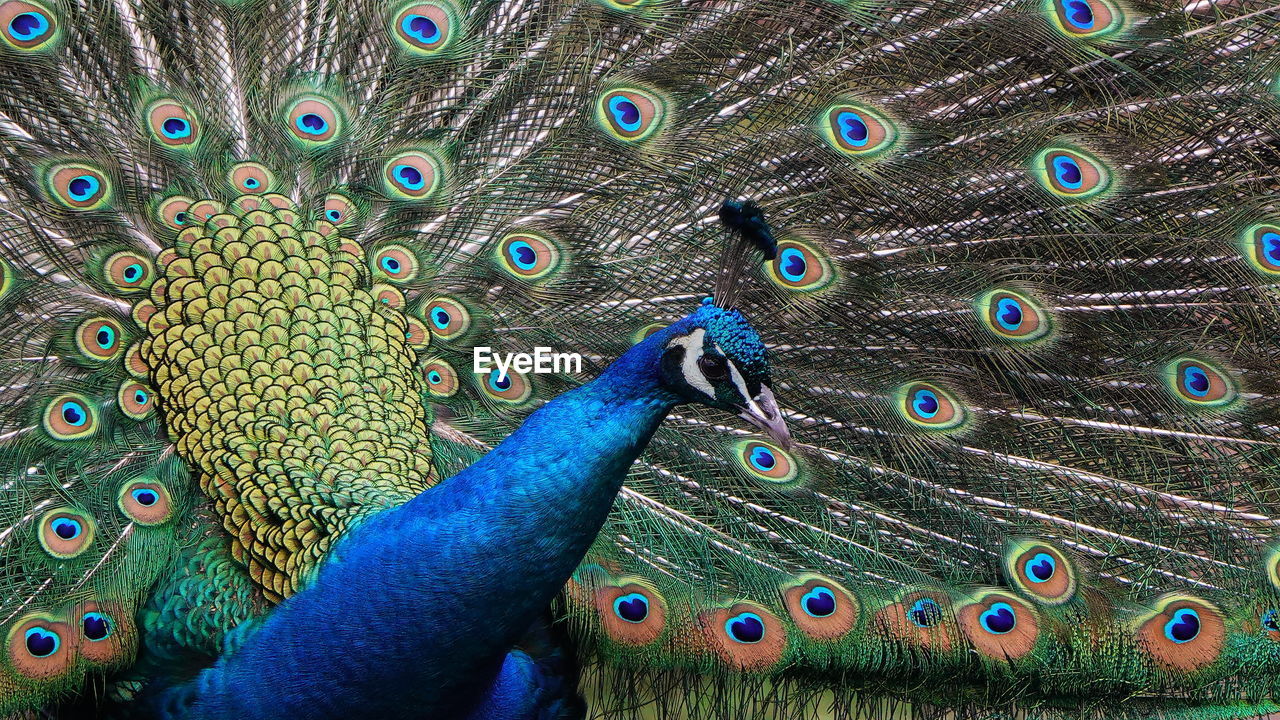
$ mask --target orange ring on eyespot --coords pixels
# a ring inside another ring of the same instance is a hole
[[[170,229],[180,230],[190,223],[187,212],[194,201],[188,197],[179,195],[169,197],[161,201],[156,207],[156,215],[160,222]]]
[[[434,335],[446,340],[450,340],[464,334],[469,329],[471,320],[469,312],[463,304],[451,298],[439,297],[425,304],[423,313],[426,317],[428,327]]]
[[[996,590],[989,590],[982,593],[970,602],[961,604],[956,612],[958,625],[976,651],[986,658],[997,661],[1016,660],[1024,657],[1032,651],[1037,643],[1039,630],[1038,619],[1032,607],[1020,599]]]
[[[1048,314],[1028,296],[1007,289],[996,289],[980,295],[973,306],[985,328],[1002,339],[1018,342],[1027,342],[1040,339],[1046,336],[1052,328]]]
[[[1075,569],[1069,559],[1058,549],[1046,543],[1034,541],[1012,541],[1007,547],[1004,557],[1005,561],[1004,568],[1005,574],[1016,587],[1037,602],[1048,605],[1059,605],[1068,601],[1075,596],[1076,588]]]
[[[884,116],[868,107],[853,102],[839,102],[828,107],[823,111],[819,125],[820,133],[829,145],[841,153],[852,156],[874,156],[882,153],[893,147],[897,140],[898,131],[894,124]]]
[[[667,113],[666,102],[655,91],[638,87],[619,87],[607,91],[600,96],[596,106],[597,123],[613,137],[626,142],[636,142],[648,139],[662,128]]]
[[[337,139],[342,129],[343,119],[334,104],[328,100],[313,96],[304,96],[292,102],[286,114],[286,125],[291,135],[300,141],[313,145],[321,145],[330,143]]]
[[[760,605],[750,602],[738,602],[731,605],[702,613],[698,619],[698,624],[711,651],[727,665],[741,671],[763,671],[776,666],[782,658],[787,646],[786,628],[777,617]]]
[[[433,396],[443,398],[451,397],[457,392],[459,385],[457,375],[451,366],[442,360],[437,359],[425,363],[423,367],[423,377],[426,382],[428,392]]]
[[[379,250],[374,256],[371,264],[375,275],[384,277],[393,282],[405,282],[413,280],[417,276],[419,268],[419,262],[415,254],[404,245],[388,245]]]
[[[42,613],[31,613],[18,620],[9,631],[7,641],[8,664],[22,676],[39,680],[49,680],[64,676],[69,672],[74,662],[71,640],[71,629],[64,620]]]
[[[782,587],[783,600],[792,620],[804,635],[812,639],[827,642],[839,640],[850,633],[856,625],[860,614],[859,604],[852,594],[841,585],[826,577],[815,575],[805,575]]]
[[[402,152],[394,156],[384,164],[382,172],[382,182],[385,193],[392,199],[420,200],[428,198],[437,192],[443,184],[443,170],[441,160],[423,147]]]
[[[343,195],[336,193],[331,193],[326,196],[323,213],[325,220],[337,227],[346,226],[354,220],[357,214],[357,209],[350,199]]]
[[[956,642],[950,598],[940,592],[918,591],[905,594],[896,602],[889,604],[876,613],[874,620],[877,632],[884,636],[906,641],[926,650],[949,651]]]
[[[383,283],[378,283],[373,286],[371,290],[375,302],[382,304],[395,309],[403,309],[406,304],[405,297],[401,291],[393,286]]]
[[[1039,184],[1054,195],[1070,199],[1084,199],[1092,197],[1108,189],[1112,185],[1111,173],[1100,159],[1080,150],[1064,147],[1051,147],[1036,154],[1032,162],[1032,171]]]
[[[272,192],[276,186],[274,174],[263,165],[255,162],[243,162],[234,166],[227,175],[228,181],[236,192],[257,195]]]
[[[50,168],[46,174],[47,189],[53,197],[69,209],[76,210],[94,210],[102,208],[110,201],[112,194],[112,184],[105,172],[98,168],[82,163],[64,163]]]
[[[772,483],[788,483],[796,479],[799,473],[799,464],[791,454],[772,444],[757,440],[743,440],[734,444],[735,455],[741,467],[751,476]]]
[[[134,522],[146,526],[153,526],[166,523],[172,517],[172,501],[168,490],[164,485],[154,480],[146,479],[137,479],[123,485],[117,497],[117,505],[123,514]]]
[[[152,391],[145,385],[135,380],[130,380],[121,385],[117,394],[117,403],[122,412],[131,419],[138,420],[144,420],[154,412],[156,397]]]
[[[20,0],[10,0],[0,4],[0,36],[5,44],[18,51],[29,52],[41,51],[50,47],[61,35],[59,19],[54,13],[42,4]]]
[[[828,287],[835,278],[830,261],[810,245],[792,240],[783,240],[778,243],[778,256],[766,266],[768,276],[775,285],[791,291],[812,292]]]
[[[664,597],[649,583],[640,577],[626,577],[595,588],[593,599],[605,633],[612,641],[623,645],[638,646],[650,645],[658,639],[664,631],[667,612]]]
[[[452,44],[458,20],[456,11],[447,3],[439,2],[416,2],[402,8],[393,14],[390,24],[391,35],[402,49],[417,55],[432,55],[440,53]]]
[[[494,368],[488,373],[476,374],[476,379],[483,393],[490,398],[508,404],[522,404],[531,397],[533,390],[532,384],[526,375],[510,369],[503,377],[498,369]]]
[[[1167,670],[1188,673],[1194,672],[1214,663],[1220,658],[1226,639],[1226,626],[1220,610],[1206,601],[1187,595],[1169,594],[1156,601],[1156,609],[1138,626],[1137,641],[1155,663]]]
[[[559,248],[549,239],[541,235],[526,231],[507,233],[499,242],[495,256],[499,267],[516,277],[528,280],[536,280],[546,278],[557,270],[561,256]]]
[[[84,321],[78,326],[75,337],[77,348],[86,356],[97,361],[109,361],[119,356],[125,349],[125,339],[120,324],[111,318],[103,317],[94,317]]]
[[[114,603],[103,603],[95,601],[87,601],[75,607],[72,614],[73,623],[68,623],[73,635],[75,653],[79,658],[98,666],[109,666],[126,659],[132,650],[136,635],[130,614]]]
[[[963,408],[951,393],[934,384],[925,382],[911,382],[900,387],[895,394],[895,404],[901,416],[914,426],[925,430],[936,431],[955,429],[964,423],[966,414]]]
[[[46,512],[42,515],[37,526],[37,534],[41,545],[50,555],[62,559],[70,559],[83,553],[93,541],[95,530],[95,523],[88,514],[69,508],[57,508]]]
[[[200,130],[199,123],[191,110],[174,100],[165,98],[153,102],[146,111],[147,124],[153,138],[164,146],[175,149],[190,149],[200,140]]]
[[[1213,363],[1190,357],[1183,357],[1170,362],[1166,367],[1164,372],[1166,383],[1176,398],[1192,405],[1206,407],[1221,407],[1231,404],[1239,397],[1234,385],[1224,372]]]
[[[85,397],[77,394],[67,393],[55,397],[45,408],[42,421],[44,429],[57,440],[76,440],[89,437],[96,432],[98,423],[96,407]]]
[[[404,315],[407,324],[406,337],[406,342],[413,350],[420,350],[429,346],[431,336],[424,322],[418,318],[411,315]]]

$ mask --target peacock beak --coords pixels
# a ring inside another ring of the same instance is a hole
[[[761,390],[755,397],[747,400],[747,407],[738,415],[744,419],[765,432],[770,437],[785,448],[791,447],[792,443],[789,431],[777,405],[773,394],[768,386],[761,385]]]

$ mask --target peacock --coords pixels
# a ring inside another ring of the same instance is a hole
[[[1254,718],[1280,711],[1280,115],[1280,5],[1249,0],[64,0],[0,1],[0,717],[573,719]]]

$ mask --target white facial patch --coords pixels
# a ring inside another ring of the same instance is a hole
[[[745,400],[750,411],[759,414],[760,409],[752,398],[746,385],[744,377],[742,376],[735,363],[728,359],[726,354],[726,361],[729,367],[730,374],[730,378],[735,387],[738,391],[740,396]],[[725,355],[723,349],[716,343],[716,350]]]
[[[681,368],[681,373],[685,381],[691,386],[703,392],[711,399],[715,400],[715,391],[698,366],[698,361],[703,353],[703,341],[705,334],[705,329],[699,328],[687,335],[674,338],[665,347],[682,346],[685,350]]]

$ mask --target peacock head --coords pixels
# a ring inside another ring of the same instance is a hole
[[[662,342],[661,371],[663,383],[687,402],[696,402],[735,412],[785,446],[790,444],[790,435],[769,386],[770,372],[765,347],[758,333],[737,310],[718,307],[708,297],[695,312],[667,328],[656,341]]]

